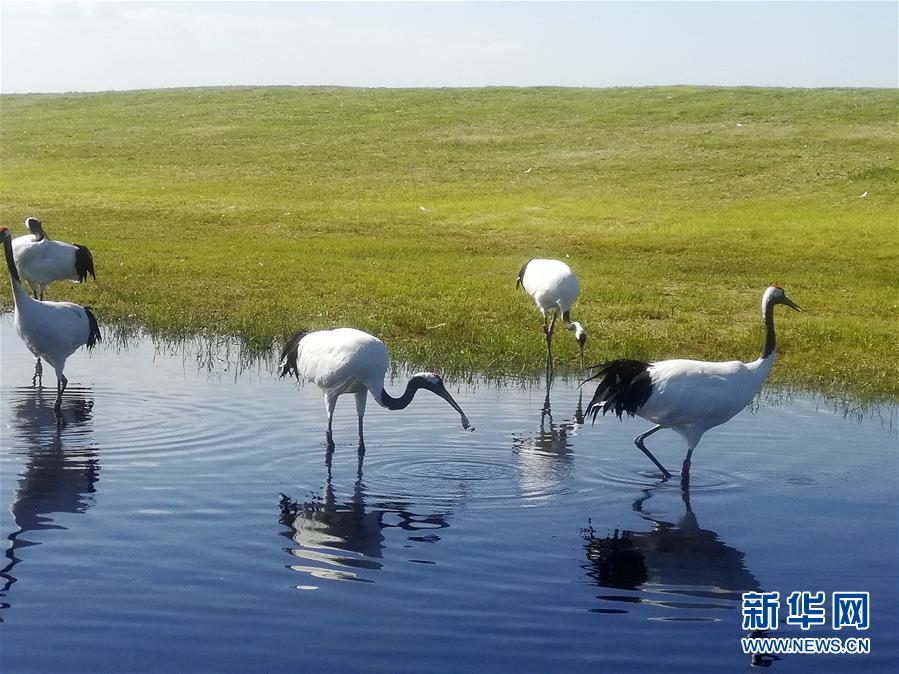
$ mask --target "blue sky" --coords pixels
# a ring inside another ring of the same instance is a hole
[[[825,86],[897,87],[897,2],[743,2],[720,0],[716,2],[251,2],[2,2],[0,8],[0,92],[48,92],[219,85],[466,86],[500,85],[627,86],[685,84],[818,87]]]

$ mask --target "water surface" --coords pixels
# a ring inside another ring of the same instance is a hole
[[[764,396],[756,407],[706,435],[694,455],[689,493],[675,479],[664,483],[631,441],[647,422],[606,418],[584,425],[584,398],[574,382],[557,379],[553,384],[474,381],[450,387],[477,429],[467,434],[447,404],[423,392],[405,412],[367,407],[365,456],[359,461],[353,398],[341,398],[334,424],[337,447],[329,457],[324,444],[325,410],[318,388],[277,379],[264,362],[240,371],[227,353],[159,347],[144,338],[75,355],[68,364],[62,426],[52,412],[55,382],[50,372],[42,392],[32,387],[33,362],[5,316],[0,322],[0,387],[2,535],[7,543],[0,576],[0,667],[5,672],[552,672],[745,671],[751,663],[741,652],[740,593],[749,590],[871,591],[871,656],[787,656],[767,664],[783,672],[896,671],[899,472],[895,406],[885,406],[851,414],[812,395]],[[647,443],[670,470],[679,467],[685,448],[672,432],[659,432]],[[782,626],[776,635],[805,636],[798,628]],[[831,636],[830,628],[817,628],[811,636]]]

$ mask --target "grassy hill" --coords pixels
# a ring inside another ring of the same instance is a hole
[[[770,282],[779,282],[805,312],[777,311],[780,358],[772,379],[781,384],[878,397],[899,395],[897,304],[899,165],[895,90],[814,90],[675,87],[628,89],[451,89],[231,88],[0,97],[0,200],[3,223],[19,235],[26,215],[40,217],[52,237],[86,244],[94,251],[99,283],[53,286],[47,297],[92,304],[103,323],[138,323],[166,336],[212,331],[239,335],[255,348],[266,348],[293,330],[353,325],[382,336],[395,356],[438,371],[471,369],[492,373],[530,373],[543,367],[540,315],[514,282],[522,262],[540,256],[565,258],[581,278],[582,294],[571,315],[587,327],[589,362],[616,357],[753,359],[762,347],[759,295]],[[557,358],[574,365],[578,349],[564,330],[555,341]],[[0,302],[11,303],[7,284]]]

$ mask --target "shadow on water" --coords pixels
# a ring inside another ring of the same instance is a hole
[[[704,612],[733,611],[741,606],[743,593],[764,591],[761,585],[745,563],[745,554],[722,541],[716,532],[701,528],[691,504],[689,482],[681,482],[680,496],[685,511],[676,524],[657,517],[647,510],[646,504],[658,490],[665,488],[669,483],[665,480],[642,490],[642,495],[633,502],[632,509],[651,525],[650,530],[643,532],[616,529],[611,535],[600,538],[590,522],[582,532],[588,563],[583,566],[588,576],[600,587],[637,592],[641,594],[616,595],[608,594],[598,595],[598,599],[612,603],[638,604],[693,612],[691,616],[654,618],[665,621],[714,621],[719,619]],[[757,653],[748,657],[752,667],[769,667],[781,658],[771,653]],[[627,613],[626,608],[589,608],[592,613]],[[745,635],[753,639],[767,637],[769,632],[755,629]],[[702,601],[671,601],[666,595],[675,594]]]
[[[0,571],[0,597],[8,598],[10,590],[21,572],[16,568],[23,560],[19,555],[23,549],[41,544],[26,538],[29,532],[67,529],[54,521],[54,514],[83,513],[92,506],[100,469],[98,449],[91,445],[93,400],[88,389],[70,387],[63,399],[62,416],[58,419],[52,407],[56,392],[43,389],[26,388],[12,389],[8,397],[10,429],[28,448],[22,452],[27,458],[19,476],[17,488],[10,507],[16,529],[6,537],[10,544],[5,551],[6,564]],[[7,599],[0,607],[7,610],[11,605]]]
[[[574,445],[574,437],[578,428],[584,424],[583,399],[583,392],[579,391],[578,402],[571,418],[558,423],[553,418],[551,399],[553,376],[547,372],[545,383],[545,395],[541,409],[538,429],[533,435],[513,437],[513,450],[521,476],[522,487],[526,493],[535,495],[552,493],[552,487],[571,478],[573,473]]]
[[[737,605],[728,602],[740,602],[744,592],[761,590],[760,584],[745,564],[744,553],[724,543],[714,531],[701,528],[696,515],[691,506],[689,488],[681,490],[684,513],[676,523],[655,516],[645,507],[656,491],[665,487],[667,482],[663,481],[642,490],[642,495],[633,502],[633,510],[652,526],[647,532],[616,529],[609,536],[599,537],[591,522],[583,532],[588,563],[583,566],[588,576],[601,587],[641,592],[633,595],[598,595],[599,600],[620,604],[649,604],[666,608],[699,611],[733,610]],[[627,613],[623,608],[602,607],[590,610],[599,613]],[[672,601],[666,597],[675,594],[706,601]],[[665,620],[717,620],[704,615],[700,617],[661,618]]]
[[[410,503],[397,499],[381,499],[369,504],[361,469],[362,461],[360,452],[359,469],[352,493],[340,499],[335,492],[329,471],[320,496],[312,495],[306,502],[295,501],[282,493],[279,502],[280,522],[290,530],[283,533],[297,546],[284,549],[290,554],[312,564],[288,565],[290,569],[318,579],[345,581],[375,582],[361,575],[359,571],[376,571],[382,569],[386,541],[385,530],[395,529],[408,533],[406,540],[419,543],[437,543],[441,538],[435,531],[449,527],[447,520],[450,512],[439,512],[423,515],[412,512]],[[297,585],[298,589],[308,590],[319,589],[313,585]],[[434,563],[424,560],[408,560],[420,563]]]

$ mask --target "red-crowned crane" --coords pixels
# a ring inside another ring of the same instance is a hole
[[[83,345],[91,349],[101,340],[98,323],[90,308],[67,302],[40,301],[31,297],[23,288],[13,255],[11,236],[7,227],[0,227],[0,235],[9,272],[14,304],[14,322],[17,333],[28,348],[38,359],[38,365],[42,357],[54,368],[57,379],[57,393],[54,409],[59,415],[62,395],[68,383],[63,371],[67,358]]]
[[[383,342],[368,333],[352,328],[338,328],[307,333],[299,331],[291,337],[282,350],[279,368],[280,376],[294,374],[318,385],[324,392],[328,419],[327,444],[333,447],[332,418],[338,396],[347,393],[355,394],[360,447],[364,448],[363,435],[363,419],[368,393],[372,395],[377,403],[390,410],[404,409],[410,404],[417,390],[425,389],[444,399],[460,414],[463,428],[470,429],[468,418],[447,390],[440,376],[429,372],[416,373],[410,379],[401,398],[391,397],[384,388],[384,380],[389,365],[388,352]]]
[[[46,235],[41,222],[32,216],[25,219],[25,226],[32,233],[14,238],[12,245],[15,262],[20,275],[30,286],[35,298],[43,300],[46,287],[54,281],[67,280],[78,283],[84,282],[89,274],[96,281],[92,254],[85,246],[52,240]]]
[[[621,418],[624,413],[643,418],[657,425],[637,436],[633,442],[668,478],[670,474],[644,445],[644,439],[661,429],[670,428],[682,436],[688,447],[682,470],[683,476],[688,479],[692,453],[706,431],[726,422],[747,406],[760,390],[774,362],[776,346],[773,313],[774,305],[784,304],[798,311],[799,307],[788,298],[781,287],[772,285],[763,292],[761,307],[766,334],[761,356],[748,364],[740,361],[712,362],[678,359],[647,363],[635,360],[615,360],[599,365],[597,373],[587,381],[600,380],[588,409],[594,421],[600,410],[604,414],[611,411]]]
[[[574,332],[578,344],[581,364],[583,368],[583,349],[588,335],[580,323],[570,321],[570,309],[578,296],[580,288],[578,279],[567,264],[561,261],[552,259],[530,259],[519,271],[516,287],[520,286],[532,297],[543,317],[543,327],[546,343],[546,369],[552,369],[551,339],[556,319],[560,314],[565,328]],[[547,315],[552,312],[551,321],[547,325]]]

